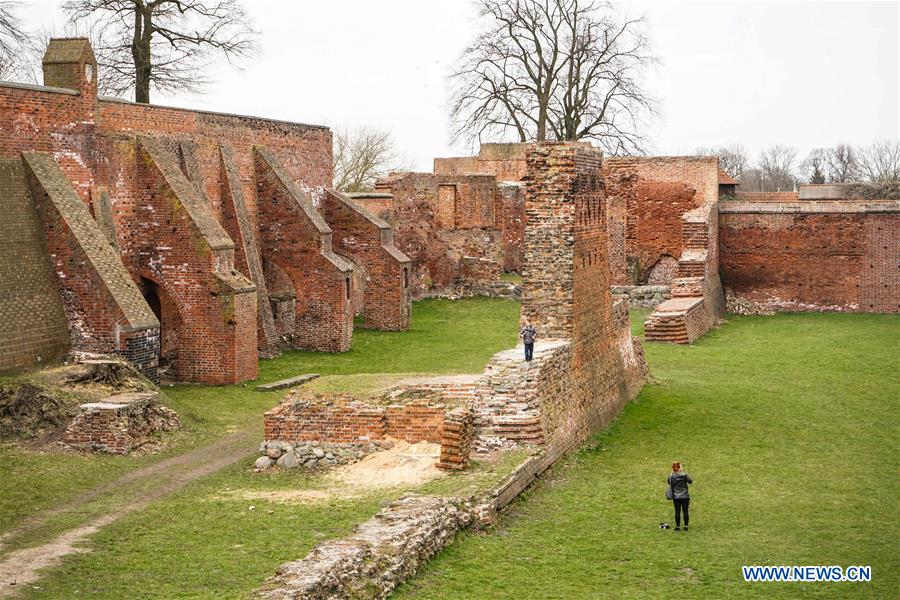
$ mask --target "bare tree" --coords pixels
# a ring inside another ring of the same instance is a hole
[[[617,154],[642,151],[645,141],[640,131],[644,118],[653,112],[655,103],[643,89],[642,77],[646,67],[655,61],[643,31],[643,18],[619,17],[609,4],[586,0],[477,0],[480,16],[488,25],[465,50],[450,80],[452,90],[451,117],[454,124],[454,138],[476,141],[514,137],[520,141],[567,140],[594,140],[609,152]]]
[[[333,186],[336,190],[347,192],[369,191],[373,188],[375,180],[387,174],[391,171],[403,170],[407,167],[399,157],[393,138],[389,132],[364,127],[352,130],[339,130],[335,132],[333,144]]]
[[[0,80],[19,78],[25,65],[23,61],[23,51],[30,44],[30,36],[22,27],[21,22],[15,12],[19,2],[0,0]]]
[[[876,141],[870,146],[859,151],[858,156],[858,170],[862,177],[871,182],[900,182],[900,140],[884,140]]]
[[[759,187],[763,191],[786,191],[793,190],[797,180],[794,169],[797,151],[791,147],[780,145],[772,145],[763,150],[760,155],[756,166],[759,170],[761,178]]]
[[[729,146],[707,147],[698,147],[695,151],[696,155],[707,156],[715,156],[719,158],[719,164],[722,169],[737,181],[742,182],[742,177],[749,164],[749,159],[747,150],[742,144],[734,143]]]
[[[105,87],[110,93],[124,94],[134,89],[136,102],[149,103],[150,89],[197,92],[210,83],[206,74],[217,56],[224,57],[233,67],[236,60],[251,56],[257,49],[256,34],[242,5],[236,0],[66,0],[63,6],[73,24],[88,27],[101,72],[105,74]]]
[[[801,164],[801,170],[809,184],[822,184],[826,183],[825,167],[826,163],[826,156],[829,150],[821,149],[814,149]]]
[[[857,152],[851,145],[842,143],[827,149],[824,154],[825,168],[828,181],[832,183],[840,183],[854,181],[857,177]]]

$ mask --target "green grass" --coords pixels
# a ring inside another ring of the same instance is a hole
[[[500,278],[502,282],[503,281],[520,285],[523,280],[521,275],[517,273],[506,272],[501,274]]]
[[[887,315],[785,314],[772,317],[730,317],[728,323],[692,346],[644,345],[655,379],[592,446],[565,460],[511,506],[492,535],[464,534],[396,595],[398,599],[477,598],[897,598],[900,521],[898,517],[898,405],[900,401],[900,317]],[[872,583],[743,583],[741,565],[872,565]],[[690,533],[658,529],[660,521],[673,522],[671,503],[663,500],[664,483],[671,460],[681,460],[693,477]]]
[[[315,372],[323,374],[392,373],[479,373],[494,352],[515,345],[520,304],[511,300],[477,297],[461,301],[431,299],[414,303],[410,330],[402,332],[386,332],[371,330],[355,330],[350,352],[331,354],[311,352],[291,352],[276,360],[261,362],[259,380],[272,381],[307,372]]]
[[[252,458],[199,481],[101,531],[92,540],[93,553],[71,558],[29,594],[45,597],[69,597],[86,594],[101,597],[131,597],[127,590],[141,589],[142,597],[204,596],[213,588],[217,597],[236,597],[256,587],[280,561],[303,556],[318,540],[339,535],[377,511],[379,503],[397,495],[399,490],[384,490],[353,501],[303,505],[275,505],[257,513],[247,510],[248,502],[222,496],[225,489],[292,489],[321,486],[319,479],[298,473],[254,477],[248,473]],[[480,372],[490,355],[515,343],[519,308],[517,302],[475,298],[459,301],[432,300],[414,303],[412,327],[406,332],[355,331],[352,350],[341,355],[294,351],[260,364],[261,379],[273,380],[306,372],[322,373],[320,384],[330,391],[362,391],[412,374]],[[24,520],[142,466],[208,443],[232,431],[248,431],[262,439],[262,414],[276,404],[285,391],[258,393],[252,383],[221,387],[193,385],[166,386],[167,403],[182,416],[183,431],[165,439],[170,445],[163,453],[125,457],[30,451],[11,444],[0,446],[0,473],[4,474],[0,499],[0,532],[8,531]],[[49,541],[65,529],[82,524],[117,505],[139,498],[152,481],[139,481],[113,493],[107,493],[73,511],[52,515],[40,526],[5,542],[9,550]],[[512,452],[497,465],[476,465],[464,476],[455,475],[427,484],[422,491],[438,494],[462,493],[484,488],[506,474],[524,457]]]
[[[165,388],[167,403],[181,415],[183,430],[167,439],[170,447],[163,453],[123,457],[26,450],[13,444],[0,445],[0,471],[3,475],[3,491],[0,495],[0,532],[6,531],[27,518],[131,471],[177,453],[206,444],[232,431],[250,431],[262,439],[262,414],[278,403],[285,391],[262,393],[254,391],[254,383],[231,386],[179,385]],[[492,354],[515,343],[519,306],[513,301],[483,298],[474,298],[461,301],[429,300],[414,303],[411,329],[405,332],[355,331],[351,351],[339,354],[291,351],[276,359],[260,361],[260,380],[271,381],[307,372],[317,372],[323,375],[358,373],[444,373],[479,372]],[[44,540],[63,529],[103,512],[102,500],[73,514],[56,515],[38,534],[15,542],[14,547]]]

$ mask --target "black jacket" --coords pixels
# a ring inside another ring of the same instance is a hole
[[[673,495],[673,499],[689,499],[690,497],[687,485],[692,483],[692,479],[687,473],[679,471],[677,472],[670,473],[667,480],[672,489]]]

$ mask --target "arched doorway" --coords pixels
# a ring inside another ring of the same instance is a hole
[[[160,346],[159,371],[161,379],[178,379],[179,374],[177,368],[179,349],[179,337],[182,325],[182,321],[174,302],[164,289],[152,280],[142,277],[140,281],[140,287],[146,301],[160,322]]]

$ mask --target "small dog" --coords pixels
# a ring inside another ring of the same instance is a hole
[[[661,522],[660,524],[659,522],[659,528],[662,529],[669,529],[670,527],[670,525],[669,524],[665,522]]]

